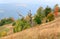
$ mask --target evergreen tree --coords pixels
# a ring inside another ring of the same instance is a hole
[[[42,7],[40,7],[37,11],[36,16],[35,14],[34,20],[37,24],[41,24],[42,23],[43,15],[44,12]]]
[[[53,10],[51,8],[47,6],[45,9],[45,15],[47,18],[47,15]]]

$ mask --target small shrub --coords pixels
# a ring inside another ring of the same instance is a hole
[[[41,24],[42,22],[41,23],[41,18],[37,16],[34,18],[34,20],[37,24]]]
[[[1,34],[2,36],[6,36],[7,34],[6,30],[5,32],[4,30]]]
[[[1,33],[0,31],[0,37],[6,36],[7,34],[7,32],[6,31],[2,31]]]
[[[18,32],[31,27],[29,23],[28,22],[24,20],[18,19],[16,22],[15,26],[14,26],[13,30],[14,34],[16,32]]]
[[[47,15],[47,20],[49,21],[53,21],[54,20],[54,16],[53,13],[51,13]]]

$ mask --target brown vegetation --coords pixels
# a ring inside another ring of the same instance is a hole
[[[1,39],[60,39],[60,18],[57,18],[57,19],[51,22],[40,25],[38,25],[35,27],[28,29],[24,30],[24,31],[13,34],[10,35],[5,37],[0,38]]]

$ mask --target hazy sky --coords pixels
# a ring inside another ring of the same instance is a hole
[[[0,0],[0,3],[22,3],[27,4],[27,3],[31,4],[29,3],[36,4],[40,4],[38,3],[43,4],[57,4],[55,3],[60,4],[60,0]]]
[[[41,2],[48,3],[53,3],[51,4],[55,3],[59,3],[60,1],[60,0],[0,0],[0,3],[43,3]]]
[[[41,6],[45,8],[47,5],[51,7],[52,8],[53,8],[55,4],[59,4],[60,7],[60,0],[0,0],[0,18],[5,17],[14,16],[16,19],[18,15],[15,13],[17,13],[16,10],[21,10],[21,13],[22,11],[25,16],[27,12],[27,9],[29,9],[32,10],[32,14],[35,14],[38,8]],[[24,8],[28,8],[26,9]],[[5,14],[4,15],[4,13],[5,13]]]
[[[59,4],[60,6],[60,0],[0,0],[0,4],[6,4],[4,3],[9,4],[16,4],[19,6],[24,6],[25,7],[29,5],[27,4],[33,4],[37,5],[35,4],[45,5],[54,6],[55,4]],[[19,3],[20,4],[18,4],[18,3]]]

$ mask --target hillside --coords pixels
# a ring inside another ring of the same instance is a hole
[[[24,31],[13,34],[10,35],[5,37],[0,38],[1,39],[60,39],[60,18],[55,19],[54,21],[40,25],[38,25],[35,27],[33,27],[29,29],[24,30]]]

